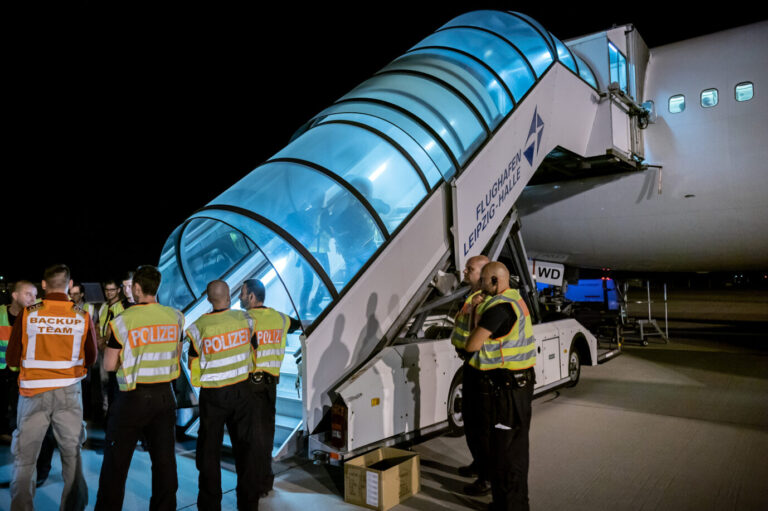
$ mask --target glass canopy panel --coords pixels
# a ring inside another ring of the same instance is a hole
[[[467,13],[452,20],[443,27],[472,26],[488,29],[504,37],[517,47],[527,58],[539,78],[553,62],[554,58],[541,34],[536,31],[531,25],[509,13],[498,11],[483,10]]]
[[[425,78],[409,75],[386,74],[377,76],[364,82],[341,99],[368,98],[385,101],[399,106],[427,123],[442,139],[449,147],[460,164],[464,163],[484,139],[485,135],[484,127],[468,106],[456,94],[439,84]]]
[[[490,69],[468,56],[453,50],[436,48],[426,48],[411,51],[394,62],[398,62],[412,55],[427,55],[436,59],[441,59],[441,63],[428,61],[426,65],[444,68],[448,73],[455,69],[461,69],[454,72],[460,77],[470,75],[481,84],[483,92],[489,97],[495,108],[489,108],[490,112],[497,111],[504,117],[514,108],[514,102],[499,80]],[[468,77],[466,81],[471,81]]]
[[[194,219],[184,228],[181,234],[181,259],[185,274],[196,295],[200,296],[204,293],[207,285],[210,281],[218,279],[225,274],[254,249],[253,245],[237,230],[223,223],[205,219]]]
[[[370,115],[349,113],[351,114],[334,114],[326,116],[319,121],[319,124],[341,121],[353,122],[369,126],[383,133],[387,136],[391,138],[405,150],[416,163],[421,170],[428,182],[430,187],[434,187],[441,179],[441,175],[435,164],[423,148],[408,134],[393,124],[380,118]]]
[[[316,118],[321,119],[328,115],[335,113],[352,113],[363,114],[379,118],[396,126],[409,135],[430,157],[437,167],[443,178],[447,180],[456,173],[456,169],[450,157],[447,149],[423,126],[408,116],[388,106],[360,101],[348,101],[331,106],[319,114]]]
[[[582,79],[588,83],[597,90],[598,87],[597,82],[592,72],[587,64],[581,58],[574,54],[574,57],[578,63],[579,75]]]
[[[245,209],[263,217],[284,229],[309,251],[323,267],[338,289],[342,289],[383,242],[384,238],[371,215],[352,193],[328,176],[314,169],[294,163],[274,162],[260,166],[214,200],[209,205],[230,205]]]
[[[524,20],[530,24],[546,41],[549,47],[550,51],[554,52],[556,47],[555,42],[551,33],[547,30],[537,21],[533,18],[525,14],[518,12],[513,11],[509,11],[510,14]]]
[[[609,74],[611,83],[615,82],[619,84],[619,87],[622,91],[627,92],[627,72],[626,57],[610,42],[608,43],[609,57]]]
[[[304,257],[274,231],[252,219],[235,212],[216,210],[207,210],[198,214],[215,218],[235,227],[256,244],[257,248],[243,261],[241,267],[249,269],[243,278],[231,284],[240,285],[246,278],[259,278],[266,285],[266,304],[282,312],[289,313],[294,310],[301,321],[312,322],[332,300],[332,295],[321,279]],[[285,290],[279,289],[285,285]]]
[[[413,52],[397,59],[383,70],[407,70],[425,73],[449,83],[474,105],[475,109],[481,114],[486,124],[490,129],[494,129],[500,122],[504,115],[499,109],[493,98],[488,92],[488,81],[486,76],[483,81],[478,80],[477,73],[473,72],[475,68],[482,67],[479,63],[473,62],[474,66],[469,68],[453,61],[444,55],[436,55],[427,53]],[[494,81],[493,75],[486,70],[486,74]],[[460,54],[454,54],[468,60],[472,60]]]
[[[576,63],[568,47],[558,39],[550,34],[555,43],[557,50],[559,59],[564,65],[570,69],[575,73],[579,72],[577,68]]]
[[[413,49],[431,46],[442,46],[463,51],[470,54],[484,62],[499,75],[511,92],[516,102],[528,91],[535,81],[535,77],[525,61],[517,51],[502,39],[486,32],[469,28],[449,28],[431,35],[416,45]]]
[[[160,261],[158,268],[162,276],[161,283],[158,292],[158,299],[159,303],[182,310],[192,303],[195,299],[184,280],[176,255],[176,245],[181,228],[179,226],[172,234],[167,241],[161,253]]]
[[[393,232],[426,194],[427,190],[413,166],[390,142],[378,135],[361,127],[345,124],[321,124],[309,130],[289,144],[285,149],[276,154],[274,158],[295,158],[311,162],[330,170],[356,188],[372,206],[382,220],[389,232]]]

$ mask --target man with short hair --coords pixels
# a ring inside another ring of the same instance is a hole
[[[275,427],[275,416],[276,388],[279,381],[280,368],[285,353],[287,333],[291,333],[301,328],[301,322],[285,314],[264,306],[266,292],[263,283],[257,279],[250,279],[245,281],[241,289],[240,297],[241,307],[248,311],[254,323],[253,345],[254,349],[254,371],[251,375],[251,383],[256,386],[254,409],[258,421],[252,427],[254,444],[258,490],[262,496],[267,495],[272,488],[274,477],[271,466]]]
[[[72,302],[88,312],[94,322],[97,321],[96,309],[94,305],[86,302],[85,299],[85,294],[84,287],[79,283],[73,283],[69,291],[69,295]]]
[[[0,305],[0,434],[8,435],[16,428],[16,410],[18,399],[18,371],[10,368],[6,362],[6,352],[13,325],[17,318],[22,313],[24,308],[34,304],[37,296],[37,287],[31,282],[22,280],[15,283],[11,294],[12,302],[8,305]]]
[[[106,339],[109,334],[109,325],[112,320],[118,316],[125,310],[134,305],[134,299],[132,291],[132,285],[134,273],[130,271],[125,273],[121,281],[120,292],[117,300],[114,300],[108,308],[105,319],[105,324],[100,345],[101,350],[104,351],[106,346]],[[106,381],[103,386],[106,397],[106,407],[107,413],[118,395],[119,389],[115,372],[102,369],[101,372],[105,374]]]
[[[112,318],[108,318],[109,308],[120,301],[119,291],[120,289],[115,279],[109,279],[103,283],[103,289],[106,300],[100,307],[98,313],[99,332],[101,337],[106,337],[109,327],[109,322]]]
[[[68,299],[67,292],[71,284],[69,267],[59,264],[46,269],[42,286],[45,292],[45,299],[24,309],[21,316],[14,325],[7,351],[7,361],[9,365],[20,368],[19,383],[18,426],[13,435],[12,451],[14,455],[13,478],[11,484],[12,510],[31,510],[34,506],[36,459],[44,436],[51,423],[60,452],[64,485],[59,509],[83,509],[87,503],[87,490],[81,467],[80,450],[84,437],[84,431],[80,382],[87,374],[87,368],[96,358],[96,332],[89,314]]]
[[[481,394],[489,392],[489,382],[482,372],[469,365],[471,355],[466,352],[466,344],[472,329],[473,314],[478,303],[483,297],[480,284],[481,270],[490,261],[486,255],[478,255],[469,258],[465,264],[463,283],[470,284],[470,290],[455,318],[451,341],[464,363],[462,374],[462,412],[466,441],[472,457],[472,462],[466,466],[459,467],[459,475],[466,477],[477,476],[473,483],[464,487],[465,493],[476,496],[489,494],[491,490],[488,469],[489,443],[485,433],[484,423],[489,419],[478,406],[481,398]]]
[[[106,417],[109,405],[113,401],[117,391],[116,381],[110,382],[110,376],[103,366],[103,355],[106,345],[106,340],[109,329],[109,323],[114,316],[124,310],[120,301],[120,287],[116,279],[109,279],[102,284],[106,300],[100,307],[98,313],[99,337],[98,345],[99,351],[96,364],[93,370],[94,376],[98,376],[98,385],[94,387],[94,401],[95,409],[102,420]],[[103,428],[106,429],[106,423]]]
[[[109,371],[116,371],[120,391],[110,411],[106,434],[104,458],[100,474],[96,510],[122,510],[126,481],[133,453],[140,435],[146,438],[152,465],[152,493],[149,507],[153,510],[175,510],[178,484],[175,454],[175,397],[171,383],[180,375],[179,361],[184,318],[180,311],[157,303],[156,297],[162,276],[155,266],[139,266],[134,275],[131,290],[137,304],[123,312],[110,322],[110,332],[104,357],[104,367]]]
[[[486,424],[485,434],[488,438],[492,448],[489,452],[490,477],[493,499],[491,510],[528,510],[529,433],[531,417],[531,405],[535,376],[533,368],[536,362],[536,349],[532,323],[527,305],[518,291],[509,287],[510,277],[506,266],[498,262],[490,262],[481,271],[481,288],[489,298],[480,304],[476,310],[477,326],[473,329],[466,346],[466,351],[475,354],[470,360],[471,366],[488,374],[493,391],[481,402],[482,406],[494,419]]]
[[[254,365],[252,340],[254,329],[253,321],[246,311],[229,309],[231,300],[229,287],[223,280],[214,280],[207,285],[207,298],[213,307],[213,311],[202,316],[186,331],[191,343],[188,354],[193,384],[202,387],[199,394],[200,426],[197,439],[196,462],[199,474],[198,510],[220,510],[222,497],[220,458],[225,423],[231,439],[237,475],[237,506],[239,510],[257,510],[260,494],[254,484],[256,475],[254,444],[251,440],[251,430],[258,419],[255,406],[256,386],[250,382],[249,377]]]

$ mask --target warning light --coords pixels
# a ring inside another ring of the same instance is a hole
[[[380,399],[378,398],[373,398],[371,401],[371,406],[378,406],[380,403]]]

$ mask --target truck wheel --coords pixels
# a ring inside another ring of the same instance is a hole
[[[447,402],[447,417],[450,434],[454,436],[461,436],[464,432],[464,425],[462,411],[463,385],[462,386],[463,376],[463,369],[460,368],[456,373],[452,381]]]
[[[568,366],[569,382],[565,385],[568,387],[574,387],[579,382],[581,363],[579,354],[576,348],[576,339],[574,339],[569,350],[568,361]]]

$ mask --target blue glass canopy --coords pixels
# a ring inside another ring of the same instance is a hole
[[[184,310],[203,296],[208,281],[237,275],[238,284],[247,278],[259,278],[266,284],[269,304],[310,323],[344,290],[440,183],[455,176],[555,62],[560,62],[595,89],[598,83],[586,63],[534,20],[520,13],[485,10],[467,13],[449,22],[309,121],[286,147],[182,223],[171,235],[162,252],[160,263],[163,278],[158,299],[162,302]]]

